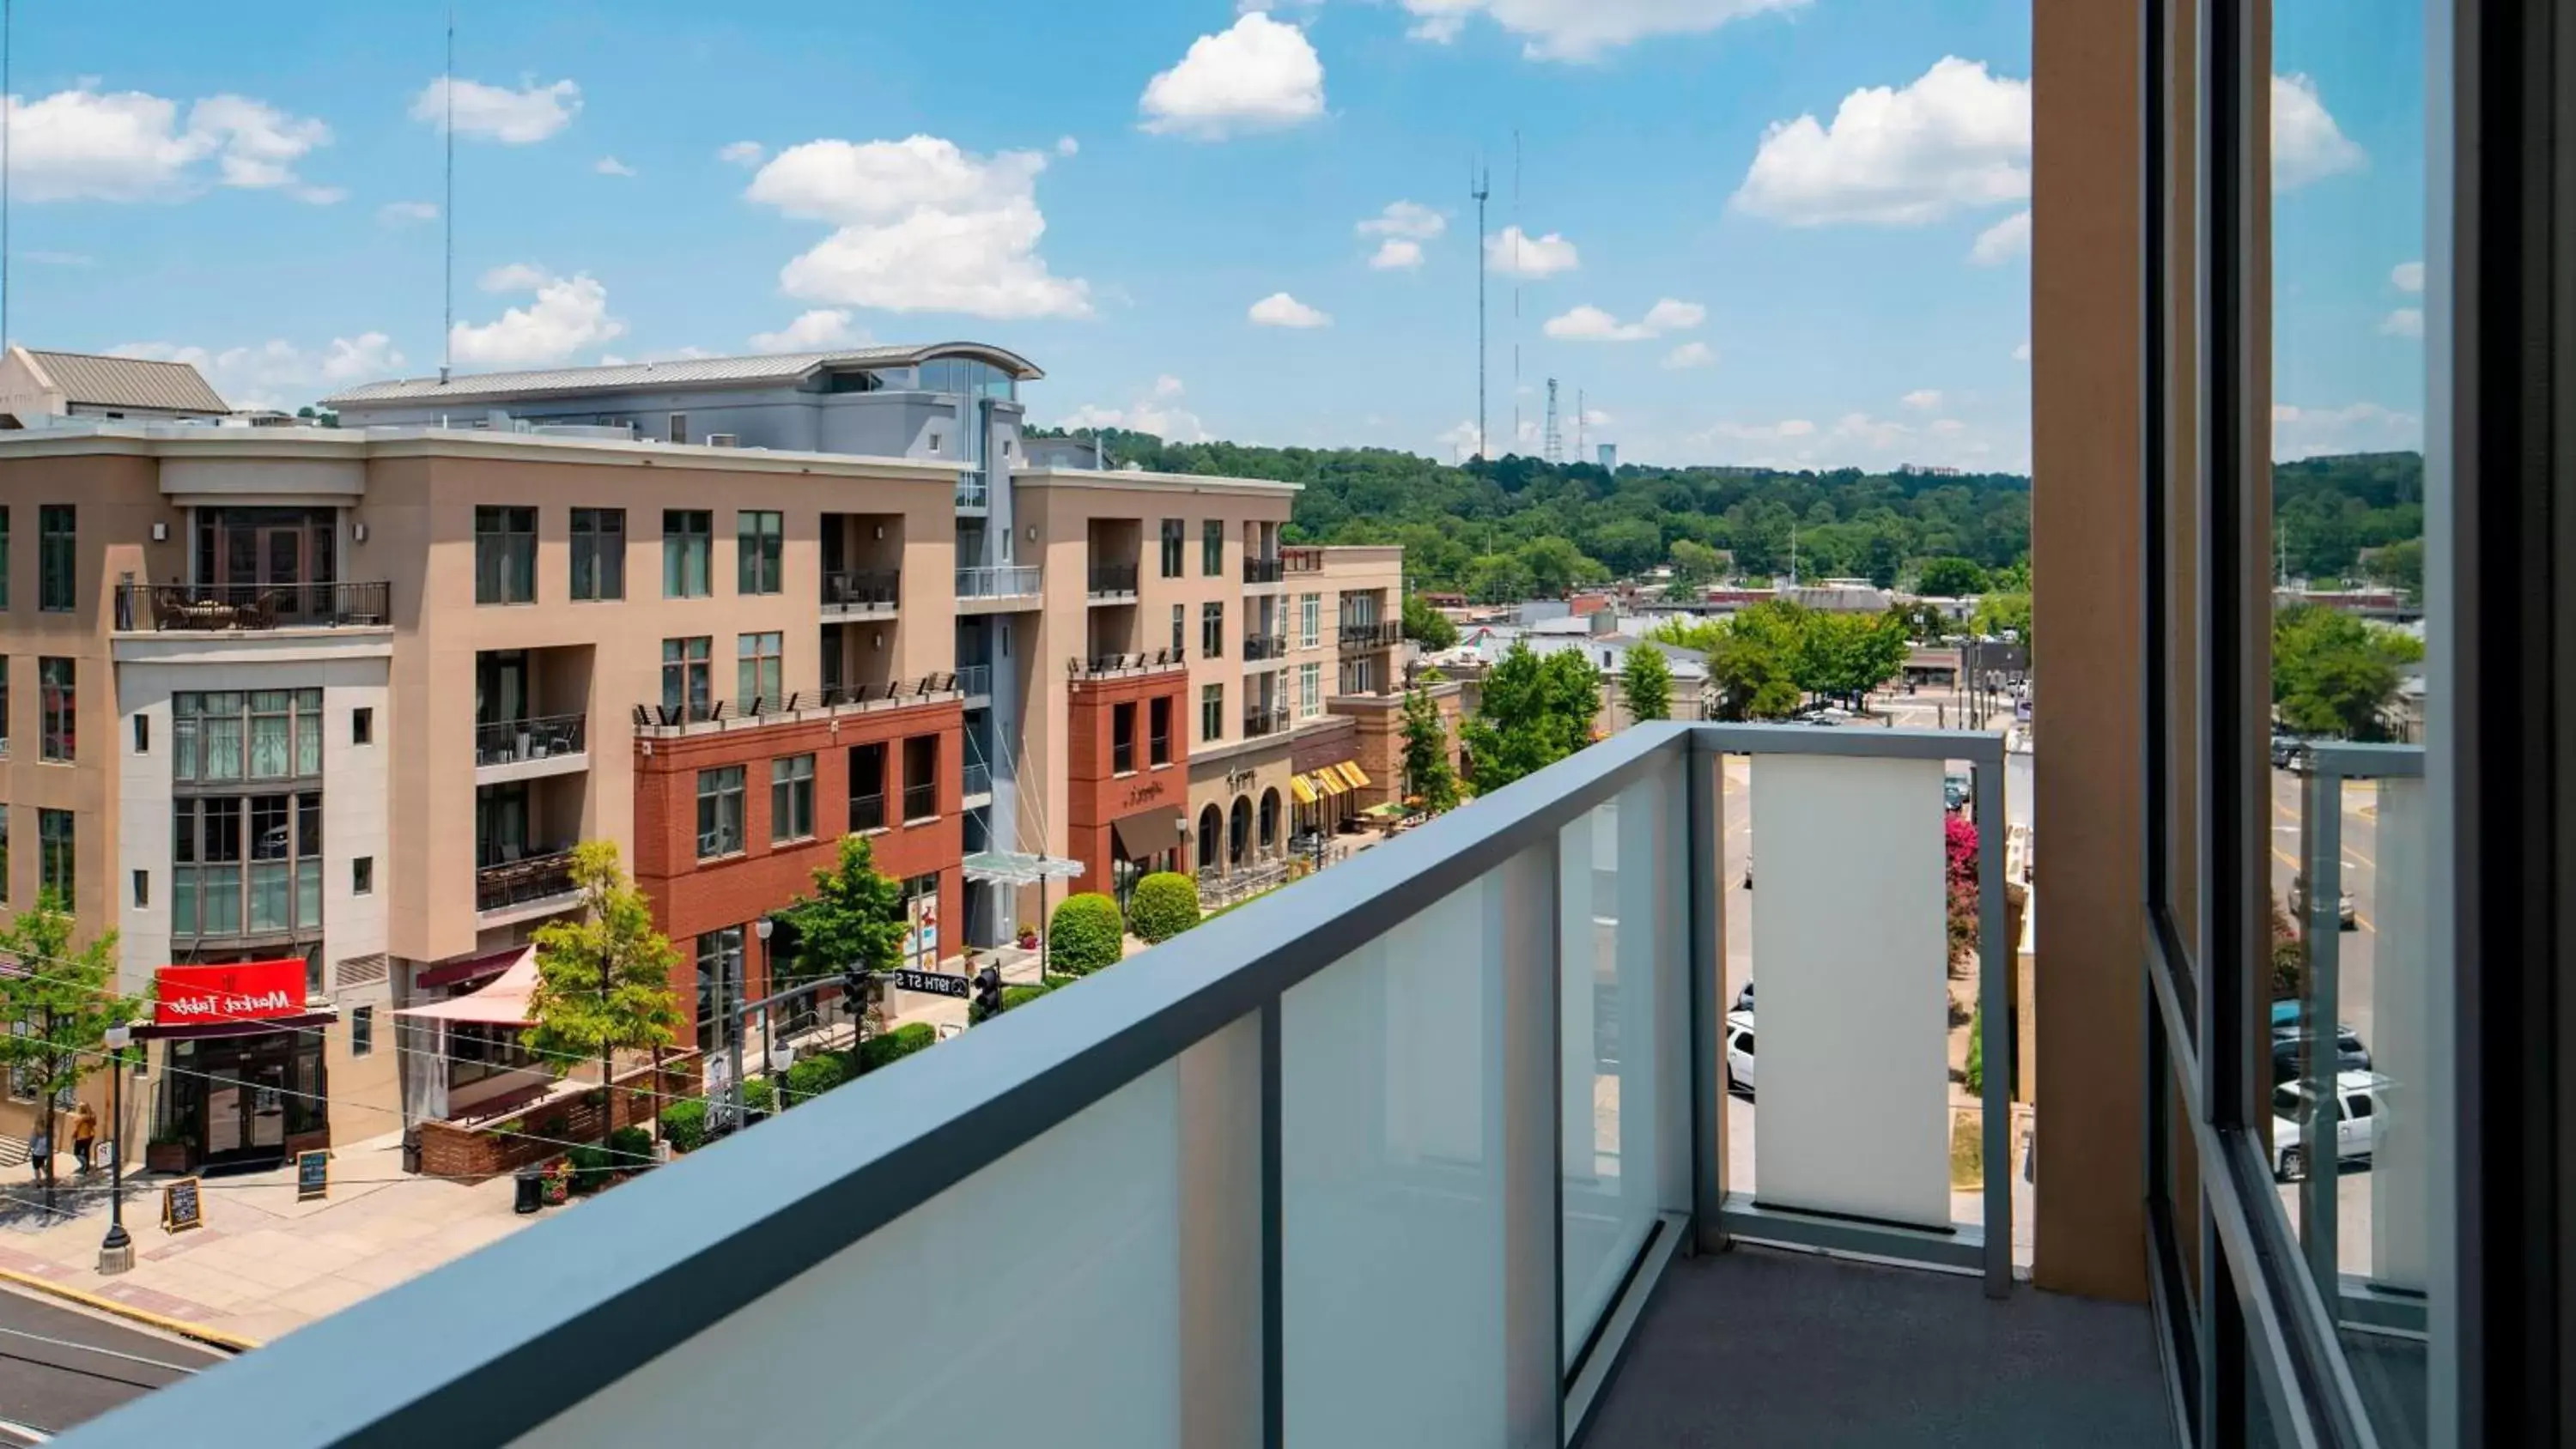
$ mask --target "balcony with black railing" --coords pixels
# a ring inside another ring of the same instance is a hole
[[[1132,602],[1138,590],[1139,568],[1135,563],[1094,563],[1089,566],[1087,584],[1089,599],[1096,602]]]
[[[934,818],[938,815],[936,785],[928,780],[905,784],[901,798],[903,818],[906,823]]]
[[[510,859],[489,860],[479,865],[476,874],[477,910],[487,916],[514,912],[524,907],[567,901],[576,893],[571,877],[572,849],[569,844]]]
[[[1249,738],[1260,738],[1286,731],[1290,727],[1291,715],[1287,705],[1281,704],[1273,706],[1252,706],[1247,708],[1244,717],[1244,737]]]
[[[1077,680],[1118,677],[1137,674],[1176,671],[1188,667],[1185,649],[1166,649],[1133,653],[1109,653],[1086,658],[1074,657],[1068,659],[1068,673]]]
[[[1275,584],[1282,581],[1285,571],[1283,561],[1279,556],[1262,557],[1247,554],[1243,560],[1242,581],[1246,584]]]
[[[126,584],[117,586],[114,602],[116,630],[123,632],[236,632],[304,628],[361,628],[390,626],[390,583],[383,581],[262,584]]]
[[[1401,639],[1401,626],[1392,620],[1360,623],[1344,622],[1339,627],[1338,641],[1340,650],[1354,652],[1365,652],[1393,647]]]
[[[823,572],[821,583],[820,605],[825,615],[839,617],[892,615],[899,606],[900,572],[892,569],[842,569]]]
[[[1248,662],[1276,661],[1285,658],[1289,649],[1288,636],[1282,633],[1248,633],[1243,638],[1243,657]]]
[[[475,730],[475,764],[479,768],[547,762],[566,763],[586,758],[586,714],[572,713],[476,723]]]
[[[881,791],[853,795],[849,798],[850,830],[855,833],[882,829],[887,826],[887,796]]]

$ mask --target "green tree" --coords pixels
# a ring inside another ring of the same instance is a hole
[[[1916,591],[1922,595],[1947,598],[1962,598],[1984,593],[1989,588],[1989,577],[1986,571],[1970,559],[1953,555],[1926,559],[1921,566]]]
[[[2424,546],[2422,538],[2416,537],[2385,545],[2363,556],[2362,562],[2366,575],[2376,583],[2402,590],[2409,602],[2421,605],[2423,593]]]
[[[651,1050],[654,1063],[654,1093],[660,1092],[660,1051],[672,1044],[682,1018],[678,997],[670,982],[680,957],[670,941],[654,926],[649,901],[624,875],[615,843],[593,840],[575,846],[569,872],[584,901],[579,919],[548,921],[533,933],[539,979],[529,1003],[537,1024],[529,1034],[529,1046],[559,1062],[595,1056],[602,1067],[601,1146],[607,1148],[614,1123],[614,1054],[620,1050]]]
[[[1486,554],[1474,559],[1466,572],[1463,591],[1479,603],[1506,603],[1530,597],[1537,591],[1531,572],[1519,557],[1513,554]]]
[[[1671,543],[1668,553],[1677,581],[1689,584],[1704,584],[1723,576],[1728,560],[1723,551],[1692,539],[1682,538]]]
[[[2273,700],[2282,725],[2298,733],[2374,739],[2384,736],[2383,716],[2401,681],[2401,666],[2421,660],[2421,643],[2394,630],[2372,626],[2356,617],[2322,606],[2301,604],[2282,609],[2275,616],[2273,630]]]
[[[870,841],[860,834],[843,837],[834,866],[812,871],[813,896],[797,896],[777,913],[793,928],[797,943],[791,984],[823,979],[853,968],[875,974],[898,968],[908,921],[900,883],[875,869]]]
[[[2033,640],[2032,596],[2027,593],[1990,592],[1981,597],[1971,623],[1972,630],[1982,636],[2001,636],[2011,634],[2027,647]]]
[[[105,1056],[104,1035],[108,1027],[133,1020],[143,1006],[141,1000],[117,994],[117,934],[112,928],[75,951],[76,921],[60,892],[45,888],[33,906],[0,925],[0,955],[15,963],[17,974],[0,973],[0,1019],[28,1024],[26,1034],[0,1034],[0,1059],[11,1076],[41,1100],[45,1138],[55,1142],[56,1098],[74,1091]],[[45,1178],[49,1202],[53,1180],[49,1171]]]
[[[1422,645],[1425,650],[1435,652],[1455,647],[1459,634],[1454,622],[1415,593],[1407,593],[1402,604],[1402,626],[1404,637]]]
[[[1076,976],[1087,975],[1117,963],[1123,956],[1124,921],[1115,898],[1096,892],[1071,894],[1055,908],[1048,935],[1048,969],[1058,974]]]
[[[1569,540],[1560,536],[1550,535],[1534,539],[1521,546],[1516,554],[1536,593],[1545,597],[1562,597],[1580,585],[1607,581],[1611,574],[1603,563],[1584,554]]]
[[[1671,694],[1672,672],[1662,650],[1653,643],[1641,641],[1627,648],[1622,658],[1621,685],[1624,703],[1632,721],[1664,720],[1671,717]]]
[[[1690,622],[1669,620],[1649,636],[1704,653],[1716,691],[1715,709],[1719,718],[1731,721],[1783,719],[1795,713],[1804,700],[1795,676],[1796,659],[1803,647],[1809,611],[1784,601],[1768,601],[1737,613],[1731,619]]]
[[[1867,693],[1896,676],[1902,669],[1910,644],[1903,622],[1891,614],[1838,614],[1804,611],[1798,622],[1799,635],[1792,668],[1797,683],[1808,692],[1845,699],[1857,705]]]
[[[1452,764],[1447,724],[1428,689],[1417,687],[1406,693],[1402,719],[1403,761],[1406,794],[1420,800],[1427,809],[1438,812],[1455,808],[1460,800],[1459,780]]]
[[[1149,944],[1159,944],[1200,923],[1201,907],[1194,879],[1176,872],[1162,871],[1148,874],[1138,881],[1132,893],[1128,915],[1134,933]]]
[[[1518,641],[1485,677],[1477,714],[1462,727],[1462,738],[1473,761],[1472,780],[1477,793],[1484,795],[1555,762],[1587,744],[1600,706],[1598,673],[1578,650],[1562,650],[1541,658]]]

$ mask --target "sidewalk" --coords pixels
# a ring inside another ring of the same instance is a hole
[[[100,1276],[95,1267],[108,1220],[108,1180],[103,1172],[75,1182],[65,1155],[53,1211],[43,1208],[41,1191],[20,1172],[0,1192],[0,1270],[253,1342],[273,1339],[386,1288],[458,1258],[561,1209],[523,1217],[512,1212],[513,1184],[507,1176],[474,1185],[402,1174],[398,1135],[333,1150],[329,1197],[298,1203],[292,1167],[202,1178],[203,1227],[172,1235],[159,1225],[163,1174],[135,1174],[125,1180],[124,1221],[135,1247],[135,1266],[124,1275]]]

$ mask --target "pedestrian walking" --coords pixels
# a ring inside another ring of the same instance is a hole
[[[40,1125],[31,1138],[29,1146],[30,1163],[34,1181],[39,1184],[49,1184],[53,1178],[52,1158],[53,1152],[52,1140],[48,1132]]]
[[[85,1174],[93,1170],[93,1157],[99,1130],[98,1118],[91,1104],[85,1101],[78,1103],[71,1120],[72,1148],[78,1171]]]

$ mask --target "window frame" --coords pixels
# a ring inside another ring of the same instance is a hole
[[[65,904],[77,906],[77,829],[75,812],[38,806],[39,854],[39,897],[49,891],[58,892]]]
[[[1224,657],[1225,606],[1222,601],[1204,601],[1201,608],[1200,623],[1200,646],[1202,659],[1220,659]]]
[[[771,758],[770,842],[773,847],[813,840],[817,833],[816,800],[816,754],[810,753]]]
[[[68,613],[77,611],[78,591],[78,516],[76,504],[39,504],[38,509],[38,612],[43,613]]]
[[[663,597],[667,600],[712,597],[713,510],[701,509],[664,509],[663,514]]]
[[[1201,577],[1223,577],[1223,558],[1226,530],[1224,521],[1220,519],[1207,519],[1202,521],[1201,553]]]
[[[473,512],[474,572],[474,603],[479,606],[528,605],[536,602],[538,510],[530,505],[475,505]]]
[[[1224,740],[1224,685],[1220,682],[1203,684],[1201,688],[1200,709],[1200,737],[1202,741],[1215,742]]]
[[[569,514],[569,598],[574,601],[623,601],[626,596],[626,509],[622,507],[573,507]]]
[[[78,659],[64,656],[39,656],[40,722],[40,761],[51,763],[76,763],[78,727]]]
[[[702,863],[734,858],[747,854],[747,770],[741,763],[704,767],[695,774],[696,824],[696,859]]]
[[[1186,520],[1178,518],[1164,518],[1160,520],[1159,553],[1160,577],[1174,579],[1183,577],[1186,555]]]
[[[671,636],[662,640],[661,671],[661,698],[663,711],[692,722],[710,718],[715,707],[712,692],[712,635]]]
[[[756,701],[765,709],[776,707],[784,698],[784,631],[757,631],[737,634],[737,690],[735,708],[737,714],[749,713]]]
[[[764,596],[784,593],[783,572],[784,516],[781,510],[737,509],[737,593],[746,596]]]

